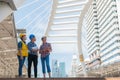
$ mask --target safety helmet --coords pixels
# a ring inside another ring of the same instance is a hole
[[[19,37],[22,38],[23,36],[27,36],[25,34],[21,33],[20,33]]]
[[[29,37],[30,40],[36,37],[35,36],[34,34],[33,34],[32,33]]]

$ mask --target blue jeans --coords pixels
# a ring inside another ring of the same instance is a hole
[[[19,66],[18,70],[19,74],[18,72],[19,76],[22,76],[22,70],[25,60],[26,57],[23,57],[22,61],[20,58],[20,56],[18,56]]]
[[[46,72],[45,65],[46,62],[47,72],[50,73],[51,71],[49,63],[49,55],[45,56],[47,57],[41,57],[42,69],[43,74],[47,73]]]

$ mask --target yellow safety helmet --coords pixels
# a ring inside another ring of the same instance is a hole
[[[27,36],[25,34],[21,33],[20,33],[19,37],[22,38],[23,36]]]

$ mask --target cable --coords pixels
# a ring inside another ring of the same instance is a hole
[[[48,2],[51,0],[46,1],[44,4],[43,4],[37,8],[32,11],[32,12],[28,14],[17,22],[16,24],[18,24],[23,20],[32,14],[43,6]]]
[[[36,1],[32,1],[32,2],[22,6],[22,7],[17,8],[20,9],[21,9],[25,7],[30,6],[32,4],[37,2],[39,0],[34,0]]]
[[[45,16],[46,18],[45,14],[40,20],[39,23],[44,19]],[[36,27],[32,27],[32,29],[27,33],[30,33],[33,29],[34,28]],[[33,20],[35,20],[39,17],[35,17],[37,18]],[[26,28],[27,30],[28,25]],[[47,12],[46,16],[48,14]],[[40,14],[39,16],[41,16]],[[47,7],[47,9],[48,9],[48,8]],[[32,20],[32,22],[33,22],[33,21]],[[30,24],[29,23],[29,25],[30,25]]]
[[[30,24],[31,24],[39,17],[49,8],[49,6],[45,9],[44,10],[41,14],[37,16],[30,22],[29,21],[29,25],[28,23],[25,27],[27,27],[25,28],[29,27]],[[42,18],[40,20],[44,18],[42,16]]]

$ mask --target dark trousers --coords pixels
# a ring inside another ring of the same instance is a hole
[[[37,55],[33,55],[29,54],[28,59],[28,77],[31,78],[31,69],[32,63],[33,61],[34,71],[34,77],[37,78],[37,68],[38,60],[38,56]]]

